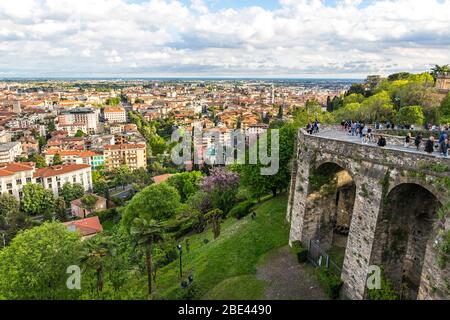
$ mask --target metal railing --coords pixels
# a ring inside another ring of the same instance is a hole
[[[317,240],[310,239],[308,249],[308,261],[316,267],[319,268],[324,267],[334,274],[341,276],[342,268],[338,266],[324,250],[320,246],[320,242]]]

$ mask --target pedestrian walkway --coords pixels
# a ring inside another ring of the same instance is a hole
[[[377,141],[373,141],[370,143],[363,143],[363,140],[358,136],[353,136],[345,131],[336,129],[325,129],[318,133],[313,135],[332,140],[344,141],[357,144],[381,148],[377,145]],[[431,155],[423,151],[423,146],[419,151],[412,145],[408,147],[393,145],[389,145],[389,142],[386,147],[383,147],[383,149],[394,150],[400,151],[417,154],[428,155],[433,156],[437,158],[444,158],[439,152],[433,152]]]

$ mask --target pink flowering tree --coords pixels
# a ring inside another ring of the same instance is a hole
[[[205,177],[201,185],[201,190],[209,195],[213,206],[215,208],[222,210],[225,216],[229,212],[236,202],[236,195],[238,190],[239,184],[239,176],[237,173],[229,171],[224,168],[213,168],[210,172],[209,176]]]

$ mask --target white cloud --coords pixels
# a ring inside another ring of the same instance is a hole
[[[280,0],[279,9],[269,10],[256,6],[238,9],[229,8],[216,11],[209,9],[203,0],[191,0],[187,5],[178,0],[150,0],[133,3],[123,0],[0,0],[0,72],[16,71],[23,75],[54,74],[65,68],[74,74],[105,74],[156,75],[280,75],[301,76],[305,74],[330,75],[357,75],[380,72],[388,73],[400,70],[420,71],[435,63],[442,64],[450,63],[450,18],[450,0],[380,0],[361,7],[362,0],[342,0],[332,7],[319,0]]]

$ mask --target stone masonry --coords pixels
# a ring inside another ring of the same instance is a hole
[[[308,134],[300,129],[298,136],[287,213],[287,220],[291,223],[290,243],[300,240],[305,247],[312,240],[316,240],[319,228],[318,223],[317,210],[312,210],[310,176],[321,166],[328,163],[337,165],[350,174],[356,186],[356,192],[341,279],[343,283],[341,297],[358,300],[367,298],[366,282],[370,265],[382,263],[382,254],[388,254],[392,245],[383,240],[389,232],[384,229],[389,223],[383,212],[387,211],[390,196],[398,193],[392,191],[403,186],[412,186],[430,194],[441,207],[450,204],[450,160],[418,153],[379,148],[373,145],[364,145],[346,141],[333,140]],[[427,238],[426,243],[416,244],[423,238],[410,236],[408,241],[414,244],[408,250],[414,250],[414,246],[423,248],[424,253],[415,258],[421,268],[420,284],[417,294],[417,299],[450,299],[449,281],[450,277],[450,262],[445,266],[438,266],[438,258],[442,253],[439,246],[443,234],[450,231],[450,221],[448,211],[444,217],[438,217],[433,206],[431,215],[433,219],[426,219],[433,231]],[[410,201],[406,199],[396,199],[405,203],[405,209]]]

